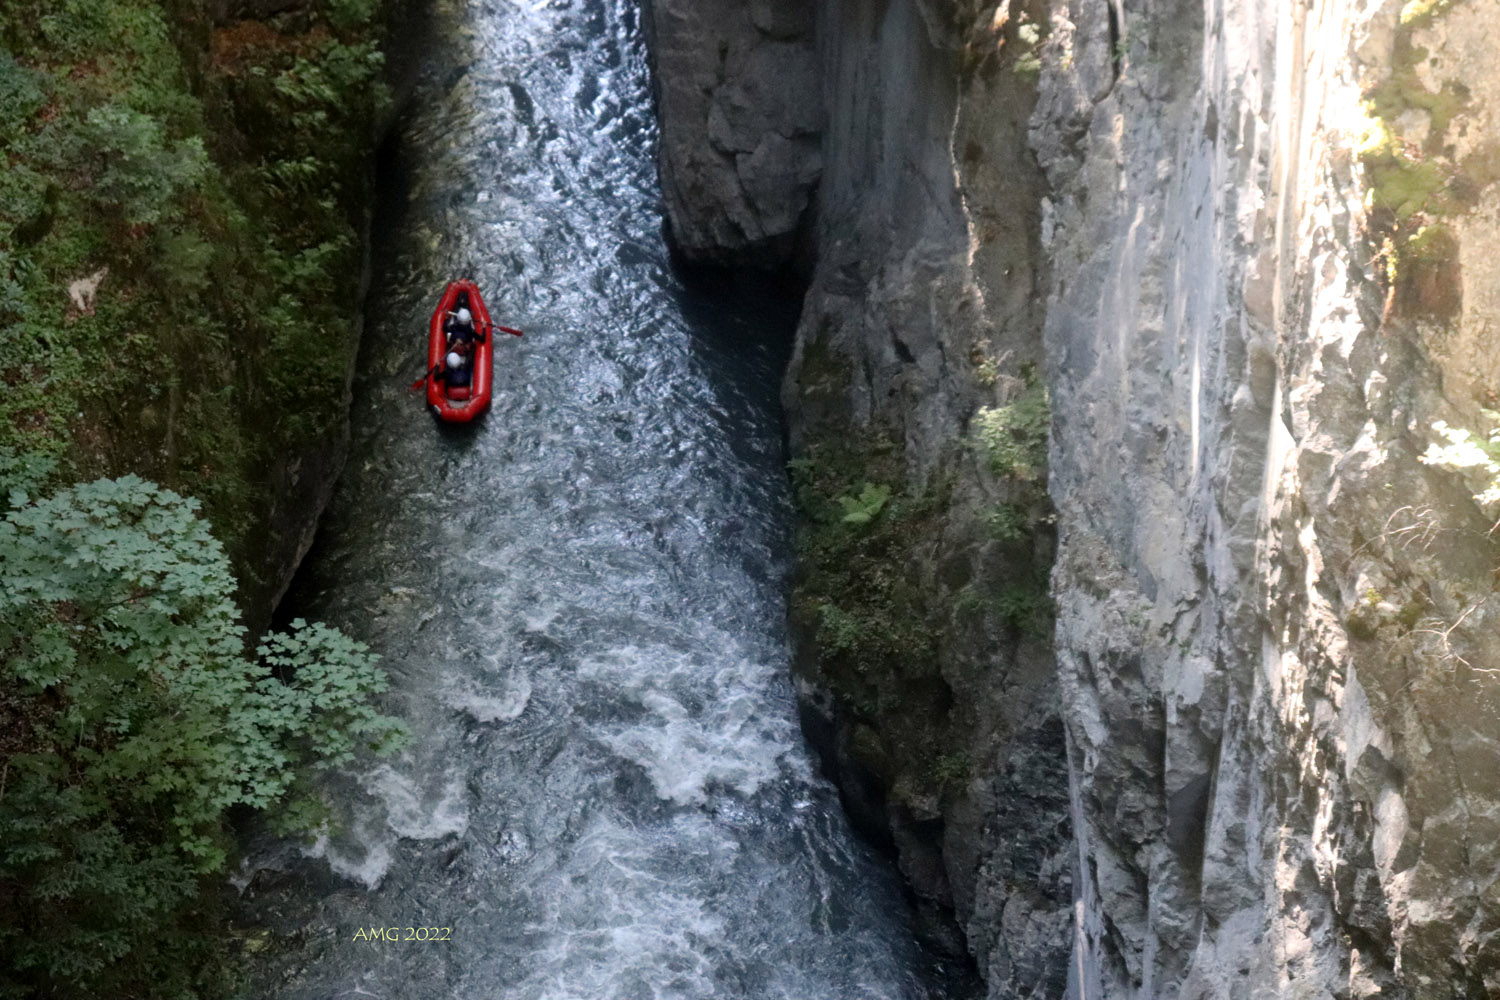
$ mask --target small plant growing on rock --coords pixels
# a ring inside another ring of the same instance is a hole
[[[959,751],[939,755],[933,761],[930,768],[930,777],[933,783],[945,791],[960,786],[969,780],[974,767],[968,754]]]
[[[990,510],[986,518],[986,524],[991,538],[1000,541],[1017,541],[1025,537],[1030,527],[1031,519],[1027,510],[1023,505],[1013,502],[1006,502],[998,505]]]
[[[1050,414],[1046,392],[1032,368],[1023,373],[1021,390],[1006,405],[982,408],[975,416],[975,436],[988,458],[990,468],[996,474],[1025,482],[1034,481],[1040,477],[1045,466]]]
[[[891,488],[887,485],[865,482],[858,496],[841,495],[835,499],[844,509],[843,522],[853,524],[867,524],[879,513],[891,496]]]
[[[1414,41],[1414,32],[1447,9],[1448,0],[1414,0],[1403,9],[1388,77],[1363,94],[1367,125],[1357,150],[1368,184],[1367,204],[1372,241],[1379,247],[1375,260],[1384,264],[1378,272],[1386,291],[1385,315],[1389,318],[1393,311],[1442,318],[1454,316],[1460,303],[1456,240],[1440,219],[1465,209],[1474,183],[1463,164],[1455,163],[1445,141],[1454,121],[1468,106],[1471,94],[1461,81],[1447,80],[1431,91],[1418,69],[1429,53]],[[1402,131],[1403,117],[1414,113],[1427,122],[1424,136]]]

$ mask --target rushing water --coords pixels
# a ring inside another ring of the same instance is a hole
[[[411,161],[404,205],[382,240],[354,414],[352,460],[296,599],[297,612],[336,623],[380,652],[394,686],[386,707],[409,720],[415,740],[403,755],[337,782],[341,832],[311,852],[262,850],[252,864],[282,869],[252,882],[246,909],[283,938],[264,960],[257,994],[299,1000],[469,998],[763,998],[861,1000],[926,996],[898,887],[850,836],[831,789],[814,775],[796,725],[784,627],[788,516],[775,397],[779,360],[754,314],[696,298],[673,277],[659,233],[648,80],[636,9],[630,0],[484,0],[434,11],[436,40],[401,141]],[[526,337],[497,342],[494,411],[472,431],[438,429],[406,385],[423,368],[425,320],[446,279],[465,274],[478,280],[497,322],[526,328]],[[447,942],[362,940],[369,927],[451,927]]]

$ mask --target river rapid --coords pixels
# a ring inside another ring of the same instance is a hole
[[[259,956],[253,996],[304,1000],[779,998],[786,1000],[913,1000],[935,995],[894,875],[851,836],[833,790],[815,774],[796,722],[784,617],[790,522],[776,394],[788,315],[685,288],[671,270],[659,226],[648,72],[636,5],[626,0],[481,0],[433,5],[429,50],[400,134],[404,178],[377,240],[369,324],[355,388],[352,457],[315,549],[289,602],[297,614],[335,623],[379,652],[393,684],[385,709],[408,720],[414,740],[402,754],[331,782],[339,832],[312,847],[260,841],[242,876],[244,919],[271,929],[275,944]],[[406,387],[424,366],[426,321],[446,279],[477,279],[496,322],[526,329],[496,342],[494,411],[474,429],[439,429]],[[450,928],[444,941],[368,940],[370,928]]]

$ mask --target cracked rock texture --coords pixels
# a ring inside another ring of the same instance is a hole
[[[942,494],[943,514],[912,526],[901,557],[928,597],[925,623],[944,636],[930,657],[900,664],[881,680],[885,697],[857,704],[808,631],[798,635],[799,674],[822,752],[857,822],[892,848],[917,897],[921,931],[939,950],[971,955],[995,997],[1053,997],[1064,988],[1073,889],[1065,757],[1048,630],[1004,622],[997,596],[1024,587],[1041,603],[1052,546],[1051,531],[997,541],[984,519],[1025,489],[990,471],[968,439],[977,410],[1006,403],[1020,390],[1022,366],[1041,364],[1040,184],[1026,136],[1036,79],[1013,72],[1020,18],[997,24],[994,7],[959,10],[946,3],[783,0],[774,4],[653,0],[648,20],[662,132],[660,163],[669,233],[678,251],[692,261],[763,268],[792,262],[811,273],[785,396],[795,453],[823,446],[895,452],[899,492]]]
[[[902,681],[942,690],[924,706],[886,712],[841,699],[812,635],[799,636],[799,671],[853,813],[896,849],[925,914],[929,938],[972,955],[991,998],[1385,998],[1388,1000],[1500,997],[1500,538],[1474,499],[1484,473],[1425,464],[1434,422],[1482,431],[1500,393],[1500,0],[832,0],[778,5],[654,2],[663,174],[673,239],[691,259],[764,267],[803,246],[814,250],[797,347],[784,388],[794,452],[823,442],[884,440],[899,450],[909,484],[945,483],[950,492],[935,523],[922,524],[895,570],[920,581],[940,637],[931,661],[906,666]],[[1041,637],[994,613],[983,597],[1054,559],[1054,528],[1033,521],[1027,543],[997,541],[985,517],[1016,495],[982,456],[974,430],[984,407],[1004,407],[1037,362],[1051,400],[1048,492],[1055,510],[1054,629]],[[958,748],[969,764],[963,782],[937,784],[915,747]],[[800,143],[797,167],[757,172],[771,145]],[[1369,156],[1381,125],[1403,166],[1393,175]],[[1437,256],[1402,250],[1424,227],[1441,226]]]
[[[1045,527],[1019,539],[997,540],[984,519],[1026,489],[991,470],[973,441],[972,423],[980,408],[1010,403],[1023,384],[1017,374],[1041,360],[1041,176],[1026,145],[1027,118],[1035,95],[1034,80],[1016,72],[1021,4],[1008,23],[996,23],[995,8],[932,2],[837,0],[819,5],[817,37],[825,123],[814,243],[818,252],[783,393],[795,453],[829,442],[894,441],[911,487],[949,489],[940,517],[917,526],[895,572],[913,575],[928,598],[927,621],[942,636],[930,660],[902,664],[891,705],[874,709],[836,696],[829,714],[841,733],[829,767],[846,789],[874,773],[879,815],[918,900],[924,932],[937,947],[968,952],[993,998],[1057,997],[1065,987],[1073,876],[1061,720],[1047,628],[1017,628],[997,610],[1001,595],[1043,590],[1053,537]],[[822,664],[815,634],[798,634],[800,677],[815,688],[837,687],[838,677]],[[968,764],[964,780],[944,785],[932,780],[936,761],[956,758]]]
[[[791,263],[821,169],[820,133],[822,121],[812,37],[815,5],[805,0],[648,0],[646,23],[654,67],[661,132],[659,161],[666,216],[674,246],[691,262],[773,268]]]
[[[1500,760],[1500,654],[1490,525],[1455,474],[1420,463],[1434,418],[1476,427],[1484,389],[1496,388],[1496,307],[1488,275],[1495,267],[1497,191],[1476,182],[1470,207],[1451,218],[1464,275],[1457,321],[1439,320],[1375,285],[1359,147],[1370,127],[1360,100],[1399,60],[1401,3],[1163,2],[1110,9],[1094,0],[1073,0],[1054,8],[1032,141],[1050,184],[1044,227],[1052,276],[1044,338],[1054,417],[1049,488],[1058,511],[1056,655],[1067,725],[1080,881],[1072,993],[1088,997],[1482,997],[1500,995]],[[1500,66],[1475,48],[1500,29],[1500,3],[1458,3],[1411,36],[1431,92],[1454,76],[1477,98],[1500,84]],[[1492,150],[1498,135],[1484,100],[1473,100],[1446,128],[1457,145]],[[1397,132],[1429,127],[1425,113],[1401,114]],[[1433,146],[1426,155],[1461,162],[1466,152]],[[1435,195],[1418,215],[1438,213]]]

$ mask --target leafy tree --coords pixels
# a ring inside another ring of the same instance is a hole
[[[81,134],[82,141],[104,159],[94,192],[104,201],[119,205],[129,224],[154,224],[169,214],[172,197],[200,182],[208,171],[209,162],[202,140],[196,136],[170,142],[159,119],[121,105],[107,105],[89,110]]]
[[[171,954],[181,942],[163,931],[197,904],[203,877],[222,870],[228,858],[225,813],[236,806],[268,811],[282,828],[307,828],[320,816],[306,781],[312,771],[348,762],[362,746],[387,752],[402,740],[403,728],[370,705],[387,684],[366,648],[327,626],[295,621],[289,633],[269,635],[259,646],[260,663],[249,658],[231,594],[235,585],[224,552],[197,514],[198,503],[133,476],[78,485],[37,501],[15,490],[0,528],[0,664],[0,861],[0,995],[31,989],[46,995],[135,995],[143,982],[157,995],[168,995]],[[181,981],[172,995],[191,996],[190,983]]]

